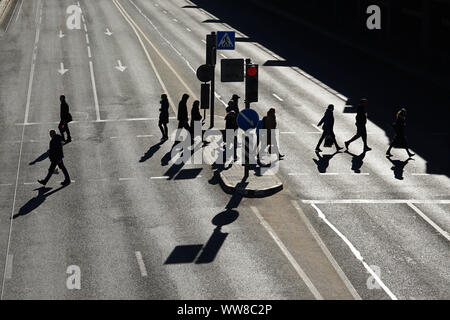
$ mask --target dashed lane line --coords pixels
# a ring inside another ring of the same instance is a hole
[[[285,101],[283,99],[274,93],[272,93],[273,96],[280,101]]]
[[[139,267],[142,277],[147,277],[147,271],[143,260],[142,255],[140,251],[136,251],[135,253],[136,257]]]

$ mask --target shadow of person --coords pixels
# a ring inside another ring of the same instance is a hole
[[[313,159],[313,160],[316,164],[319,172],[321,173],[325,173],[329,165],[330,160],[339,152],[337,151],[334,153],[321,156],[319,152],[315,151],[317,152],[315,152],[318,158],[319,159]]]
[[[13,216],[13,220],[21,216],[24,216],[30,213],[40,206],[45,200],[47,197],[59,191],[67,186],[68,185],[64,185],[50,192],[47,192],[53,189],[52,188],[42,187],[33,190],[38,192],[39,193],[20,208],[18,213]]]
[[[395,178],[399,180],[403,180],[404,179],[403,176],[404,169],[407,164],[410,160],[414,160],[413,158],[409,158],[404,161],[398,160],[392,160],[390,156],[386,156],[386,157],[393,165],[394,166],[390,169],[393,170]]]
[[[37,158],[31,162],[30,161],[29,165],[33,165],[44,160],[48,157],[48,151],[46,151]]]
[[[356,173],[361,173],[361,168],[363,164],[363,160],[366,155],[366,151],[363,151],[361,154],[357,155],[353,154],[347,150],[345,152],[351,155],[352,157],[352,165],[351,170],[352,170]]]
[[[150,147],[150,149],[143,155],[139,161],[140,163],[144,162],[150,158],[159,150],[161,146],[164,142],[165,141],[160,141],[160,142]]]

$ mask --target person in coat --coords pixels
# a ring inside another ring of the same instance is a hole
[[[168,140],[168,129],[167,125],[169,121],[169,104],[168,99],[166,94],[162,94],[161,97],[160,104],[161,106],[159,110],[160,111],[159,118],[159,123],[158,125],[161,131],[162,135],[161,141],[162,141]]]
[[[72,122],[72,118],[69,111],[69,106],[66,101],[65,99],[66,99],[64,95],[60,95],[60,122],[58,126],[62,140],[66,143],[72,142],[71,141],[71,136],[68,124],[71,120]],[[67,139],[64,138],[64,132],[68,133],[67,134]]]
[[[276,129],[277,125],[276,117],[274,108],[270,108],[266,115],[263,119],[263,128],[267,130],[266,132],[267,138],[267,144],[269,147],[269,154],[273,153],[272,152],[272,146],[274,147],[278,155],[278,159],[282,159],[286,155],[282,155],[279,151],[278,140],[277,142],[276,137],[277,136],[273,137],[274,131]]]
[[[183,128],[187,130],[188,132],[190,131],[188,115],[187,102],[188,98],[189,100],[189,95],[185,93],[182,97],[181,101],[180,102],[179,101],[177,118],[178,122],[178,129],[182,129]],[[180,131],[179,133],[178,131],[177,138],[178,139]]]
[[[364,151],[370,151],[371,149],[367,144],[367,133],[366,128],[367,118],[366,109],[367,101],[366,99],[362,99],[357,107],[356,123],[357,130],[356,134],[349,140],[344,142],[346,149],[347,149],[352,142],[359,138],[362,138],[364,146]]]
[[[223,149],[227,150],[229,147],[229,143],[231,143],[232,142],[227,140],[227,133],[233,135],[233,157],[236,162],[237,160],[237,138],[236,131],[238,128],[237,119],[237,115],[235,111],[231,110],[226,114],[225,119],[225,132],[223,137],[225,138],[223,140],[225,144]],[[226,153],[224,153],[224,164],[226,161]]]
[[[202,118],[199,107],[200,103],[200,101],[199,100],[195,100],[193,103],[191,111],[190,128],[191,139],[193,140],[194,138],[194,123],[198,121],[202,121]]]
[[[395,122],[393,124],[395,135],[386,153],[386,155],[389,157],[393,155],[390,152],[392,148],[401,148],[405,149],[409,157],[416,155],[409,151],[408,142],[406,138],[405,132],[406,122],[406,116],[407,112],[405,108],[401,108],[397,113]]]
[[[61,169],[64,175],[65,179],[61,184],[63,185],[67,185],[71,183],[70,177],[68,172],[63,162],[64,157],[62,143],[62,138],[60,135],[56,134],[55,130],[50,130],[49,134],[51,138],[49,145],[48,155],[51,163],[48,172],[47,176],[42,180],[38,180],[39,183],[45,186],[51,177],[55,170],[57,166]]]
[[[315,149],[317,152],[321,152],[320,146],[324,139],[328,136],[330,136],[334,143],[337,151],[341,150],[343,148],[338,145],[338,144],[336,140],[333,128],[334,126],[334,114],[333,116],[334,105],[330,104],[327,109],[323,117],[318,124],[318,127],[322,125],[323,133],[319,140],[317,145]]]

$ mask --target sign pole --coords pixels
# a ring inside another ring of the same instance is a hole
[[[215,64],[216,56],[215,58],[216,53],[217,37],[215,32],[211,32],[211,36],[214,40],[213,41],[214,44],[211,53],[212,69],[213,67],[212,73],[211,86],[211,90],[210,95],[211,93],[210,104],[210,128],[214,128],[214,110],[215,90]]]
[[[245,147],[244,166],[245,171],[244,173],[244,177],[245,179],[248,178],[249,174],[249,138],[246,134],[245,137],[245,144],[244,149]],[[250,109],[250,103],[246,98],[245,103],[245,109]],[[251,63],[251,60],[250,59],[246,59],[245,62],[246,65],[245,70],[247,70],[247,66]]]

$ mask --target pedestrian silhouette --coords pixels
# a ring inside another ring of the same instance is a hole
[[[356,123],[355,124],[357,128],[357,131],[355,135],[349,140],[344,143],[347,150],[350,144],[351,143],[360,137],[363,141],[365,151],[370,151],[371,149],[367,144],[367,133],[366,129],[367,117],[366,111],[367,101],[366,99],[361,99],[359,104],[357,107]]]
[[[394,121],[393,126],[395,133],[394,137],[386,153],[387,156],[393,156],[390,152],[392,148],[401,148],[405,149],[409,157],[416,155],[409,151],[408,142],[406,138],[405,132],[406,122],[406,116],[407,112],[405,108],[401,108],[397,113],[395,123]]]
[[[160,111],[159,118],[159,123],[158,125],[161,131],[162,135],[161,141],[164,141],[168,140],[168,129],[167,125],[169,121],[169,104],[166,93],[161,95],[160,106],[161,104],[159,111]]]
[[[150,147],[150,149],[143,155],[139,161],[140,162],[144,162],[153,156],[160,148],[160,147],[164,142],[163,140]]]
[[[263,117],[263,128],[266,129],[267,140],[267,144],[269,147],[269,154],[272,154],[272,148],[273,146],[278,156],[278,159],[281,160],[285,155],[281,154],[279,151],[279,147],[277,139],[276,140],[275,130],[277,127],[277,123],[276,119],[275,110],[274,108],[270,108],[265,117]]]
[[[239,111],[238,101],[240,97],[236,94],[233,94],[232,98],[231,99],[228,103],[228,106],[226,111],[228,112],[232,110],[237,114],[235,115],[239,114],[240,110]]]
[[[194,123],[198,121],[202,121],[202,118],[199,107],[200,103],[200,101],[199,100],[195,100],[193,103],[191,111],[190,127],[191,137],[193,140],[194,136]]]
[[[319,140],[315,150],[318,152],[321,152],[320,146],[324,139],[330,139],[332,145],[334,143],[337,151],[341,150],[343,148],[338,145],[338,144],[336,140],[333,128],[334,126],[334,114],[333,116],[334,105],[330,104],[327,109],[323,117],[318,124],[318,127],[322,125],[323,133]]]
[[[63,155],[62,139],[60,135],[56,134],[55,130],[50,130],[49,134],[51,138],[49,145],[48,155],[51,163],[48,172],[47,176],[42,180],[38,180],[39,183],[45,186],[48,181],[51,177],[54,171],[57,166],[61,169],[64,175],[65,179],[61,184],[63,185],[67,185],[71,183],[70,177],[66,168],[63,162],[64,154]]]
[[[223,163],[225,164],[226,160],[227,160],[226,155],[227,157],[226,151],[230,149],[230,146],[232,142],[233,152],[233,157],[234,161],[237,161],[237,138],[236,131],[238,128],[237,119],[237,115],[234,110],[231,110],[226,114],[225,119],[225,131],[223,136],[224,146],[224,159]],[[229,136],[233,135],[233,141],[228,141],[227,136],[227,132]]]
[[[44,160],[48,157],[48,151],[46,151],[37,158],[31,162],[30,161],[29,165],[33,165]]]
[[[411,158],[409,158],[403,161],[399,160],[392,160],[390,156],[387,156],[387,158],[393,165],[394,166],[390,169],[393,170],[395,178],[399,180],[403,180],[403,175],[404,169],[407,164],[410,160],[415,160]]]
[[[325,173],[329,165],[330,160],[338,153],[340,152],[336,150],[334,154],[329,154],[321,156],[319,152],[317,151],[315,152],[318,158],[319,159],[313,159],[313,160],[316,164],[319,172],[321,173]]]
[[[181,101],[180,102],[179,101],[177,118],[178,122],[178,129],[182,129],[183,128],[187,130],[189,132],[190,130],[188,122],[189,121],[188,117],[187,100],[189,99],[189,95],[185,93],[182,97]],[[178,141],[180,130],[178,130],[176,138],[176,141]]]
[[[363,151],[361,154],[357,155],[356,155],[352,153],[347,150],[346,152],[352,156],[352,167],[351,169],[356,173],[361,173],[361,168],[363,164],[363,160],[365,156],[367,151]]]
[[[69,128],[68,123],[72,121],[72,117],[69,111],[69,106],[66,101],[65,99],[66,99],[64,95],[61,95],[60,98],[60,122],[58,126],[59,131],[63,142],[67,143],[71,142],[71,136]],[[67,134],[67,139],[64,138],[64,132],[68,133]]]

